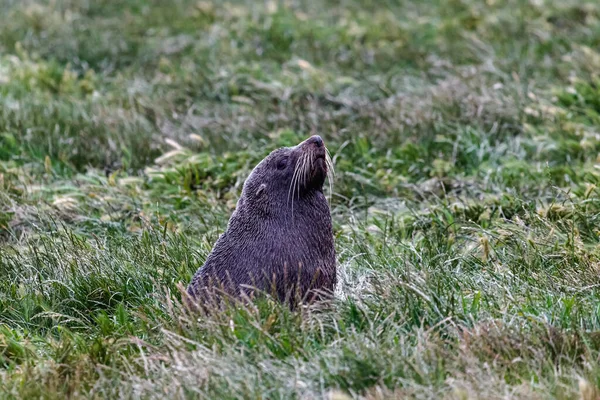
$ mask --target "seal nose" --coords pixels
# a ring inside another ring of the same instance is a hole
[[[311,144],[313,144],[318,148],[323,147],[324,143],[322,139],[319,135],[314,135],[308,139],[307,142]]]

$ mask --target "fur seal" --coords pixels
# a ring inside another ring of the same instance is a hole
[[[293,147],[274,150],[257,165],[244,183],[241,196],[224,232],[217,241],[203,266],[198,269],[187,289],[188,295],[199,303],[218,292],[218,297],[223,294],[237,299],[252,297],[257,292],[266,292],[293,308],[301,301],[311,302],[333,292],[336,282],[336,267],[334,243],[329,205],[323,191],[324,180],[329,177],[330,186],[333,171],[331,159],[321,137],[315,135]]]

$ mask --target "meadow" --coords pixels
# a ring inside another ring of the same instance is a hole
[[[598,399],[600,391],[600,3],[593,0],[287,0],[283,1],[109,0],[0,0],[0,399],[192,399],[508,399]],[[226,226],[248,172],[271,150],[300,142],[312,134],[321,134],[333,157],[336,173],[330,198],[338,262],[338,284],[334,304],[294,312],[268,299],[209,317],[189,313],[181,304],[180,288],[186,285]]]

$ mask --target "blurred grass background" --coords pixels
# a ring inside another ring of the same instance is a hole
[[[0,393],[3,398],[236,398],[275,399],[525,398],[596,399],[600,392],[600,190],[600,48],[600,3],[580,0],[269,1],[45,0],[0,0]],[[335,307],[317,312],[292,313],[268,301],[209,319],[196,319],[182,310],[177,285],[187,283],[225,227],[248,172],[273,148],[295,144],[316,132],[324,138],[337,166],[332,201],[340,279]]]

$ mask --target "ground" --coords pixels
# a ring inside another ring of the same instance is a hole
[[[600,121],[600,3],[590,0],[431,0],[417,1],[301,0],[250,2],[131,0],[0,0],[0,393],[2,398],[141,398],[280,399],[521,398],[596,399],[600,392]],[[330,197],[339,267],[335,304],[292,312],[268,299],[207,318],[189,314],[181,305],[181,292],[224,229],[250,169],[272,149],[297,143],[316,132],[323,137],[334,159],[336,172]]]

